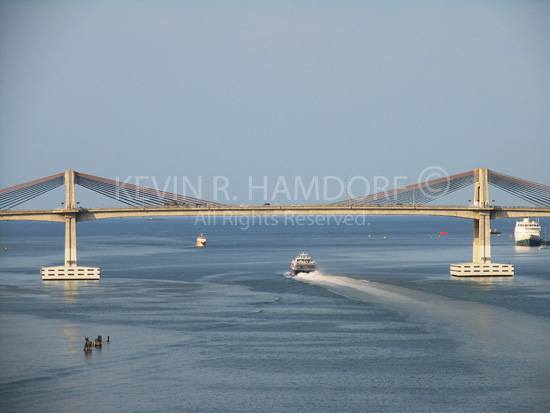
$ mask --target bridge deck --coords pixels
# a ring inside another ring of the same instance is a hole
[[[272,215],[276,216],[295,215],[408,215],[443,216],[470,219],[477,219],[480,213],[489,214],[491,219],[516,218],[529,216],[538,217],[550,217],[550,207],[487,207],[483,208],[468,206],[385,205],[381,206],[332,206],[319,205],[315,206],[249,206],[243,207],[235,206],[213,207],[183,207],[179,206],[161,207],[156,206],[148,207],[96,208],[72,208],[45,210],[6,210],[0,211],[0,220],[30,220],[60,222],[65,222],[67,216],[75,216],[78,222],[102,219],[128,217],[158,217],[181,216],[239,216],[254,215],[259,216]]]

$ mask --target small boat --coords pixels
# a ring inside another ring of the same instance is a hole
[[[291,275],[295,275],[299,273],[309,273],[317,270],[317,266],[316,262],[309,257],[305,252],[301,252],[291,263]]]
[[[201,247],[206,245],[207,240],[205,236],[204,237],[202,233],[201,234],[198,238],[197,236],[196,245],[197,246]]]
[[[546,233],[546,229],[544,237],[541,238],[541,244],[539,247],[539,249],[549,249],[548,243],[550,242]]]
[[[490,231],[490,234],[496,234],[500,235],[501,233],[496,227],[494,228]]]

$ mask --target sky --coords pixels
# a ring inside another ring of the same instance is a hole
[[[276,195],[285,204],[304,200],[294,198],[299,180],[306,188],[317,179],[320,184],[319,197],[335,198],[334,188],[323,188],[323,182],[355,182],[351,192],[358,197],[381,182],[410,184],[435,171],[451,175],[480,167],[550,185],[550,1],[508,1],[349,1],[158,1],[0,0],[0,189],[71,169],[79,172],[168,190],[230,203],[273,202]],[[115,202],[81,188],[76,197],[88,205],[111,205]],[[29,203],[25,207],[62,202],[63,188]],[[469,189],[461,198],[472,198]],[[306,203],[323,202],[310,197]]]

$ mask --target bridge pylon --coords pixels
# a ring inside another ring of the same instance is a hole
[[[486,168],[479,168],[474,170],[474,201],[472,208],[477,209],[477,217],[473,219],[473,257],[471,263],[450,264],[450,271],[451,275],[457,277],[509,277],[514,275],[514,265],[508,264],[491,263],[490,222],[492,208],[489,201],[488,186],[489,170]]]
[[[490,228],[490,212],[479,212],[479,218],[473,220],[473,263],[491,263]],[[484,168],[474,170],[474,181],[475,185],[474,194],[474,205],[484,209],[490,207],[488,191],[488,169]]]
[[[66,196],[65,209],[69,212],[65,216],[65,267],[73,267],[77,266],[77,255],[76,232],[76,216],[68,211],[76,210],[74,183],[75,184],[75,170],[67,170],[64,174],[64,183],[66,187]]]
[[[63,266],[47,267],[42,267],[41,272],[42,280],[100,280],[100,268],[96,267],[85,267],[77,265],[77,244],[76,233],[77,215],[78,209],[75,202],[75,170],[66,170],[64,174],[64,183],[66,187],[65,218],[65,262]]]

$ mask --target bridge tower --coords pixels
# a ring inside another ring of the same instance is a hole
[[[42,267],[41,272],[42,280],[100,280],[100,268],[96,267],[85,267],[77,265],[77,250],[76,227],[79,208],[76,207],[75,196],[75,185],[76,173],[73,169],[64,171],[64,182],[66,189],[65,216],[65,262],[63,266],[47,267]]]
[[[76,225],[76,215],[73,213],[67,213],[65,216],[65,267],[77,267]],[[68,212],[76,209],[74,185],[75,183],[75,170],[67,170],[64,174],[64,183],[66,187],[66,199],[65,208]]]
[[[473,263],[491,263],[490,230],[490,212],[480,211],[479,218],[473,220]],[[484,209],[489,207],[488,182],[488,176],[489,172],[487,168],[474,169],[474,182],[475,186],[474,199],[474,206]]]
[[[486,168],[479,168],[474,170],[474,202],[472,207],[477,213],[477,217],[473,219],[473,257],[471,263],[450,264],[450,271],[451,275],[457,277],[509,277],[514,275],[514,265],[508,264],[491,263],[490,224],[491,211],[494,209],[490,204],[488,190],[489,170]]]

